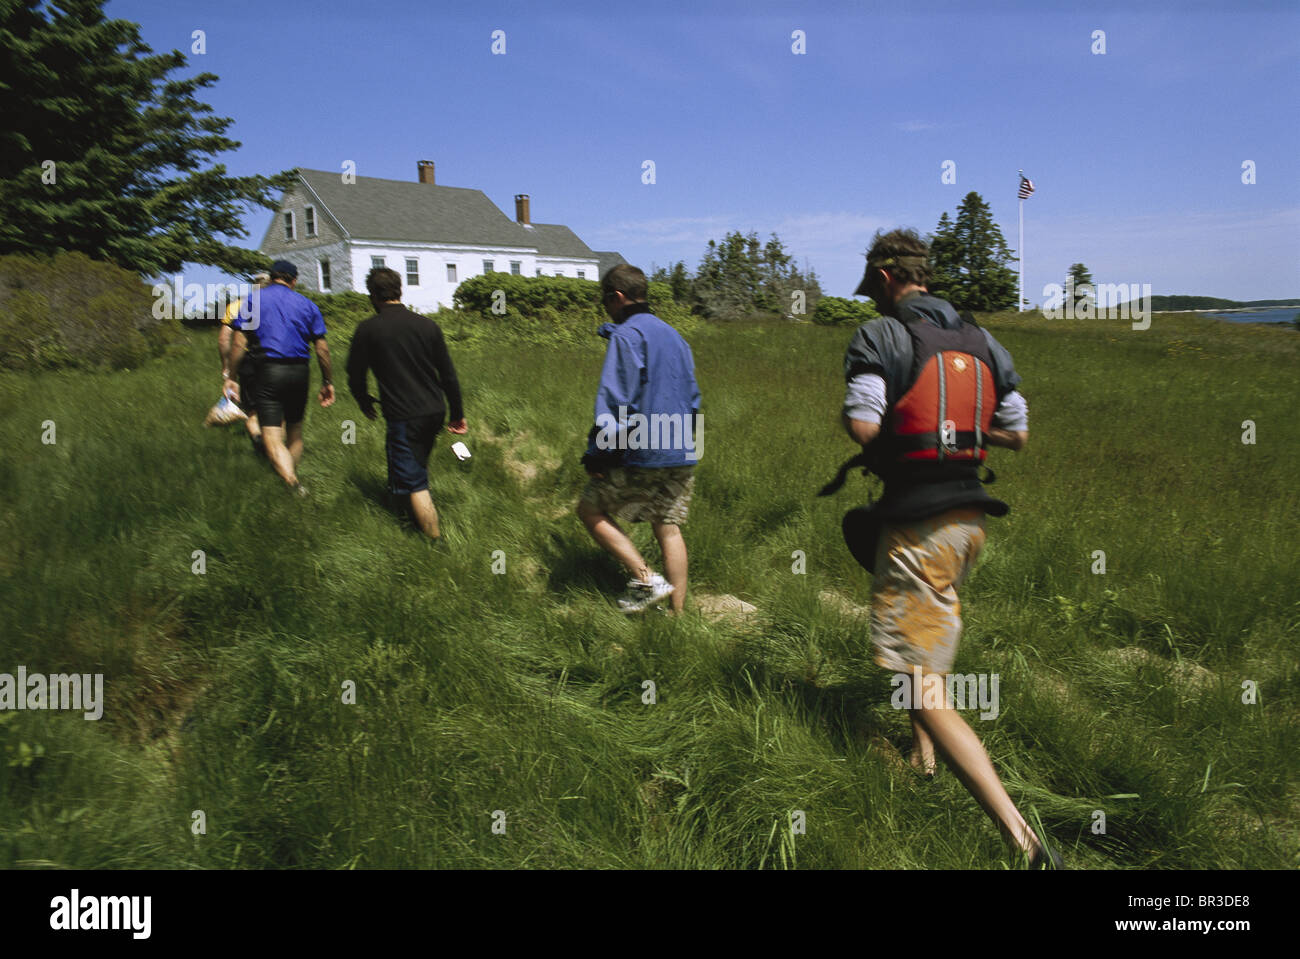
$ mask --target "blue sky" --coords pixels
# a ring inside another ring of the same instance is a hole
[[[1078,261],[1100,282],[1151,284],[1153,291],[1251,299],[1300,297],[1300,5],[1293,2],[1104,4],[960,3],[467,3],[199,0],[110,0],[108,15],[137,21],[150,47],[187,52],[191,69],[221,77],[201,98],[235,121],[229,132],[243,147],[221,158],[233,173],[271,173],[296,166],[329,170],[355,160],[358,175],[414,180],[418,159],[433,159],[439,184],[481,189],[510,216],[515,193],[529,193],[534,221],[565,223],[595,249],[614,249],[637,265],[697,264],[707,241],[734,230],[778,233],[789,250],[818,271],[825,292],[849,297],[863,269],[862,253],[876,229],[905,225],[927,233],[972,190],[988,200],[1010,247],[1017,249],[1017,170],[1023,168],[1038,190],[1025,204],[1026,297],[1035,302]],[[249,214],[247,246],[257,246],[272,214],[261,208]],[[206,54],[191,54],[192,31],[205,30]],[[505,31],[505,55],[491,53],[494,30]],[[655,161],[655,184],[641,182],[644,160]],[[941,183],[944,161],[955,163],[956,184]],[[792,52],[795,30],[804,31],[806,54]],[[1105,31],[1105,54],[1093,54],[1095,30]],[[1245,161],[1254,162],[1256,183],[1242,183]],[[196,269],[186,279],[217,278]]]

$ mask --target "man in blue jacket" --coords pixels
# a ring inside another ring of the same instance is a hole
[[[640,269],[623,263],[609,270],[601,280],[602,305],[613,322],[601,326],[600,334],[610,339],[595,404],[595,419],[583,464],[590,477],[576,510],[595,540],[626,567],[633,576],[619,604],[624,613],[637,613],[671,595],[672,612],[682,611],[687,587],[687,550],[679,527],[686,519],[694,482],[693,471],[701,452],[700,398],[690,347],[676,330],[650,312],[646,277]],[[618,518],[628,522],[648,521],[663,553],[665,576],[653,572],[628,536],[618,527]]]

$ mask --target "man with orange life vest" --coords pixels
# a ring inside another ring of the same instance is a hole
[[[935,746],[1008,839],[1026,854],[1031,868],[1060,867],[1060,856],[1042,846],[1007,794],[978,737],[948,701],[946,678],[952,667],[961,630],[957,591],[984,545],[984,514],[1005,515],[1010,507],[988,495],[977,475],[988,444],[1019,451],[1027,440],[1027,410],[1010,355],[988,332],[959,316],[949,303],[928,293],[928,248],[913,230],[896,230],[874,236],[864,277],[855,294],[871,296],[883,316],[858,328],[844,358],[847,389],[843,413],[844,428],[864,449],[864,462],[886,482],[883,496],[871,509],[846,516],[845,534],[855,555],[873,574],[871,633],[877,664],[894,671],[914,729],[912,764],[933,776]]]

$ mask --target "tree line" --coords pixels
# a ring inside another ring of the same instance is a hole
[[[733,231],[726,234],[721,241],[709,240],[698,267],[692,274],[681,260],[666,268],[653,269],[650,280],[667,283],[675,302],[708,319],[727,321],[766,315],[799,318],[811,315],[823,293],[815,270],[799,268],[777,234],[773,232],[765,243],[760,241],[756,232]]]

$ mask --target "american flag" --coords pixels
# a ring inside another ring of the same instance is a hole
[[[1033,183],[1021,174],[1020,177],[1020,183],[1018,195],[1019,199],[1023,200],[1031,196],[1034,191],[1034,187]]]

